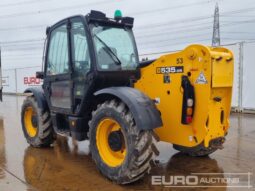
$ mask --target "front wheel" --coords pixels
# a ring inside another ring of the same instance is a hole
[[[54,139],[54,133],[51,120],[50,114],[48,110],[44,108],[44,110],[39,107],[37,102],[35,98],[31,96],[25,99],[22,106],[21,117],[22,129],[25,137],[28,143],[33,146],[36,147],[50,146],[53,143]]]
[[[131,113],[123,102],[112,100],[99,105],[96,110],[92,114],[92,118],[89,124],[90,128],[89,132],[90,146],[92,157],[101,173],[111,180],[120,184],[126,184],[138,180],[151,170],[151,163],[157,151],[155,144],[155,139],[151,130],[139,130],[135,123],[135,122]]]

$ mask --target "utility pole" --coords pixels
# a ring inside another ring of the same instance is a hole
[[[216,3],[214,15],[213,33],[212,42],[212,46],[215,47],[220,46],[220,30],[219,15],[219,10],[218,3]]]

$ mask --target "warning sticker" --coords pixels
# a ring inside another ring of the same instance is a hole
[[[207,84],[208,83],[203,72],[201,72],[198,77],[195,83],[198,84]]]

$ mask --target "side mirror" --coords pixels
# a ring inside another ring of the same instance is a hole
[[[46,35],[48,35],[50,31],[51,28],[48,26],[46,29]]]
[[[2,102],[3,101],[2,96],[2,92],[3,94],[2,89],[2,87],[0,87],[0,101]],[[1,80],[1,79],[0,78],[0,80]]]
[[[44,79],[44,72],[39,71],[41,72],[36,72],[36,78],[43,79]]]

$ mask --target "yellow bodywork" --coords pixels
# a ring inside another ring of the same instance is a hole
[[[215,138],[224,137],[229,127],[229,118],[231,105],[231,101],[233,78],[233,56],[232,52],[225,48],[213,48],[200,45],[191,45],[184,50],[179,52],[162,56],[149,65],[141,69],[141,78],[134,86],[156,102],[157,107],[161,113],[163,123],[163,127],[155,129],[161,141],[167,142],[187,147],[193,147],[203,143],[205,147],[209,147],[209,142]],[[194,87],[195,93],[195,103],[192,123],[187,125],[181,123],[182,112],[183,90],[181,86],[181,79],[183,75],[187,76]],[[170,76],[170,83],[164,83],[164,75]],[[183,66],[183,71],[179,70],[180,66]]]

